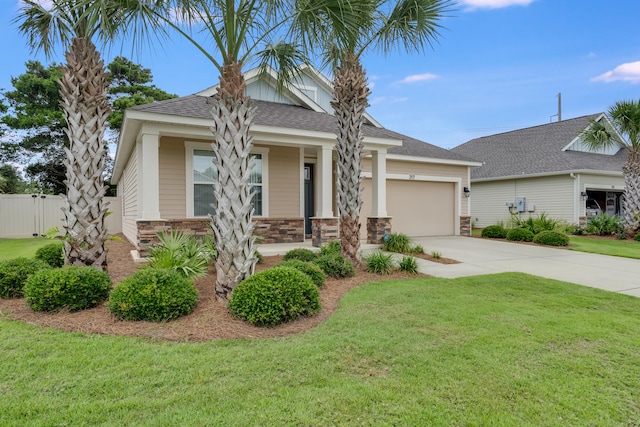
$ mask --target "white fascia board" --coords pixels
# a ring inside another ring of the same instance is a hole
[[[593,170],[583,169],[576,170],[572,170],[549,172],[543,173],[515,175],[498,177],[476,179],[472,179],[471,182],[475,183],[497,181],[532,178],[578,174],[585,174],[606,176],[615,177],[619,177],[623,176],[622,172],[612,171]]]
[[[436,158],[426,157],[421,157],[404,155],[388,154],[387,156],[387,160],[397,160],[410,162],[423,163],[441,164],[448,165],[467,166],[476,167],[482,166],[482,162],[472,161],[456,160]]]
[[[112,184],[117,184],[129,158],[135,146],[135,142],[140,128],[140,122],[129,119],[130,111],[125,110],[123,118],[123,124],[121,128],[115,155],[114,164],[111,180]]]

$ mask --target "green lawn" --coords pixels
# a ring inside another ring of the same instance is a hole
[[[0,318],[0,425],[51,426],[55,425],[232,426],[379,426],[480,425],[495,426],[628,426],[640,424],[640,299],[522,274],[512,273],[450,280],[433,278],[373,283],[347,293],[338,311],[323,324],[301,335],[276,339],[224,340],[206,343],[172,343],[121,337],[69,334]]]
[[[56,242],[52,240],[44,238],[25,238],[21,239],[0,239],[0,260],[9,259],[19,257],[33,257],[38,248]]]
[[[632,240],[616,240],[596,239],[585,236],[570,236],[570,245],[569,249],[577,251],[601,254],[615,256],[640,259],[640,242]]]

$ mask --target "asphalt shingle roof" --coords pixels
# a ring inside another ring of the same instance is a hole
[[[622,149],[614,156],[574,151],[561,151],[588,127],[591,121],[599,117],[600,113],[504,133],[473,139],[451,150],[482,162],[484,166],[471,169],[471,179],[474,180],[579,170],[610,171],[621,172],[627,156],[627,150]]]
[[[256,100],[257,113],[253,124],[332,133],[337,129],[337,123],[335,117],[327,113],[317,112],[305,107],[280,103]],[[473,161],[462,154],[447,150],[387,129],[366,124],[363,129],[364,136],[398,139],[403,141],[403,146],[389,148],[388,152],[392,154],[460,161]],[[187,96],[143,105],[130,108],[136,111],[206,119],[211,117],[207,103],[207,97],[195,95]]]

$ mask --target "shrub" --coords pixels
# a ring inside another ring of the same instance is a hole
[[[339,279],[342,278],[355,276],[355,269],[353,265],[349,260],[345,258],[339,253],[331,253],[326,255],[321,256],[314,261],[323,271],[326,275]]]
[[[417,261],[414,257],[410,256],[404,256],[400,262],[399,264],[399,268],[401,271],[413,274],[417,274],[418,270],[418,266]]]
[[[257,259],[257,264],[262,264],[264,261],[264,256],[257,250],[255,250],[255,256]]]
[[[377,251],[369,254],[364,257],[366,267],[366,271],[373,273],[380,274],[392,274],[394,267],[392,257],[392,255]]]
[[[24,292],[27,304],[35,311],[55,311],[63,309],[67,309],[72,312],[97,306],[108,297],[112,284],[107,273],[88,266],[66,266],[61,268],[39,271],[28,278],[24,288]]]
[[[487,238],[506,238],[507,233],[505,229],[502,225],[493,225],[485,227],[483,230],[482,228],[481,236]]]
[[[421,254],[425,253],[424,247],[420,245],[416,245],[411,249],[411,253],[414,253]]]
[[[39,248],[35,254],[35,258],[45,262],[52,267],[57,268],[61,268],[64,264],[64,254],[62,245],[58,243],[52,243]]]
[[[407,235],[400,233],[393,233],[386,236],[384,240],[383,246],[383,250],[391,252],[404,253],[411,252],[411,243],[409,238]]]
[[[531,242],[535,235],[530,229],[526,228],[514,228],[509,230],[506,235],[506,239],[512,241],[520,241]]]
[[[307,262],[296,259],[290,259],[292,260],[284,261],[277,266],[284,267],[289,267],[294,268],[300,271],[308,276],[317,287],[322,287],[324,284],[326,279],[326,275],[318,265],[311,262]]]
[[[614,215],[609,215],[605,213],[596,216],[589,219],[585,230],[587,234],[606,235],[616,233],[618,230],[623,228],[623,222],[618,216]]]
[[[107,307],[115,317],[125,320],[144,320],[156,322],[169,321],[192,312],[197,302],[197,292],[192,281],[184,277],[176,271],[165,269],[147,268],[136,272],[127,278],[114,288],[107,303]]]
[[[553,246],[567,246],[569,243],[569,237],[565,234],[555,231],[546,230],[539,233],[533,238],[533,242],[539,244]]]
[[[432,250],[431,255],[434,259],[440,259],[442,255],[439,251],[433,251]]]
[[[324,244],[320,247],[320,252],[319,256],[322,256],[330,254],[341,253],[341,245],[339,240],[333,240],[335,241],[331,241]]]
[[[302,315],[311,315],[316,313],[320,308],[319,294],[318,289],[307,275],[293,268],[280,266],[258,273],[241,282],[232,293],[228,308],[232,314],[257,326],[270,326],[295,319]]]
[[[547,230],[556,230],[557,227],[561,226],[561,221],[553,218],[548,218],[544,212],[539,214],[537,218],[530,217],[524,220],[522,220],[515,216],[515,224],[517,228],[523,228],[527,229],[533,233],[534,235]]]
[[[636,233],[634,237],[634,241],[636,241],[640,242],[640,232],[639,232],[637,233]]]
[[[215,258],[217,254],[211,242],[205,239],[201,242],[197,241],[194,236],[186,234],[178,230],[172,230],[168,233],[162,232],[158,233],[158,237],[161,245],[151,248],[151,254],[149,258],[149,266],[153,268],[166,269],[172,269],[187,278],[204,277],[208,272],[208,264]]]
[[[9,260],[0,261],[0,297],[5,299],[22,297],[24,294],[23,290],[26,282],[29,276],[41,270],[47,270],[51,268],[48,264],[40,260],[30,259],[21,257]]]
[[[318,256],[314,252],[309,249],[303,248],[297,248],[289,251],[283,256],[283,260],[287,261],[295,259],[306,262],[312,262]]]

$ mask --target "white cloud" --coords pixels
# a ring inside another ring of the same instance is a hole
[[[625,63],[618,66],[612,70],[604,73],[592,79],[593,82],[607,82],[622,81],[634,83],[640,83],[640,60],[635,62]]]
[[[396,82],[398,84],[409,84],[436,79],[438,76],[434,74],[430,73],[422,73],[424,74],[420,74],[410,75],[401,80]]]
[[[513,6],[526,6],[532,3],[535,0],[462,0],[460,3],[467,6],[469,10],[480,9],[495,9],[508,7]]]

